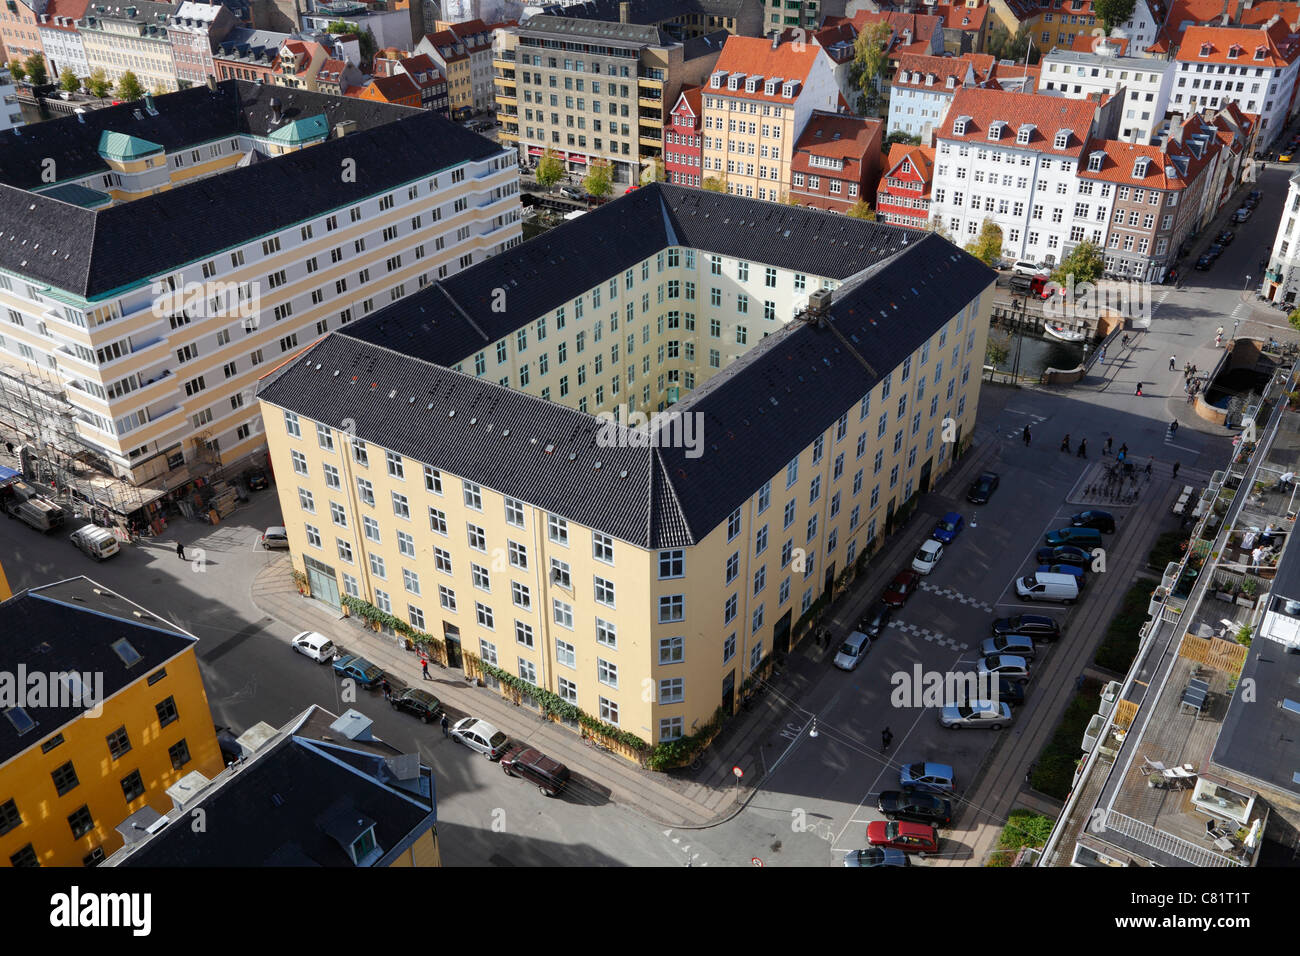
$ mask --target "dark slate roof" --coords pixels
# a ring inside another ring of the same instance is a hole
[[[719,30],[712,33],[690,38],[684,41],[683,52],[683,58],[688,61],[703,56],[707,56],[720,53],[729,34],[726,30]]]
[[[158,116],[132,117],[140,103],[87,112],[84,124],[73,116],[23,128],[23,134],[0,133],[0,266],[90,299],[185,264],[459,163],[496,155],[501,147],[429,111],[232,80],[219,84],[215,94],[203,86],[154,98]],[[188,183],[164,192],[96,211],[79,209],[24,190],[39,186],[43,159],[54,156],[61,180],[108,170],[96,151],[103,130],[124,131],[174,149],[237,134],[265,137],[272,129],[269,100],[274,97],[282,103],[283,123],[323,113],[331,126],[348,119],[357,125],[346,137]],[[344,157],[356,161],[356,181],[344,182],[337,172]]]
[[[162,664],[195,645],[198,639],[83,576],[28,590],[0,604],[0,674],[15,675],[20,665],[29,673],[73,672],[103,674],[103,693],[106,698],[146,676]],[[26,710],[37,726],[20,736],[12,721],[0,715],[0,764],[45,740],[85,711],[84,707],[31,707]],[[129,667],[111,646],[120,639],[126,639],[141,658]]]
[[[1300,600],[1300,547],[1286,547],[1277,567],[1270,591],[1271,595],[1284,597],[1293,600]]]
[[[288,735],[256,754],[240,769],[193,805],[203,807],[213,820],[236,821],[226,837],[214,839],[210,833],[197,833],[181,819],[171,823],[120,861],[122,867],[217,867],[300,866],[355,867],[339,840],[354,839],[357,819],[375,823],[376,842],[385,855],[433,825],[436,816],[432,807],[404,794],[397,793],[356,766],[338,759],[338,749],[297,735]]]
[[[878,381],[830,330],[796,322],[763,340],[673,409],[704,414],[704,455],[690,459],[685,448],[649,449],[599,446],[600,418],[446,369],[484,345],[672,243],[850,281],[834,295],[830,321],[877,372],[889,372],[994,280],[993,272],[940,237],[824,213],[662,185],[648,187],[377,313],[324,341],[262,381],[262,398],[320,421],[334,421],[343,407],[356,422],[359,437],[646,548],[685,546],[702,538]],[[507,312],[493,314],[487,301],[493,287],[507,287]],[[509,310],[512,289],[529,298],[527,310]],[[607,250],[598,262],[581,250]],[[474,331],[474,323],[489,328],[487,338]]]
[[[617,19],[583,18],[578,14],[570,12],[573,8],[566,8],[564,15],[539,14],[529,18],[521,28],[521,32],[528,34],[539,33],[597,39],[616,39],[644,45],[669,45],[674,42],[673,38],[653,25],[637,22],[621,23]]]
[[[677,19],[688,14],[699,13],[709,15],[738,18],[742,16],[745,0],[630,0],[630,21],[637,24],[651,24]],[[542,7],[544,13],[573,18],[619,22],[621,5],[619,0],[586,0],[580,3]]]
[[[1284,699],[1300,705],[1300,653],[1270,639],[1257,637],[1251,646],[1235,692],[1227,710],[1211,758],[1214,764],[1266,783],[1300,800],[1300,713],[1282,708]],[[1252,688],[1250,700],[1242,700],[1243,688]]]

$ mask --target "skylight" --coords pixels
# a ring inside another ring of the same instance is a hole
[[[115,652],[128,668],[141,660],[141,656],[126,638],[115,641],[111,646]]]

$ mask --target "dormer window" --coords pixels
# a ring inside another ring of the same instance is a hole
[[[732,74],[728,79],[727,89],[734,91],[739,88],[739,81],[741,77],[741,74]]]
[[[745,92],[750,93],[756,92],[758,79],[757,77],[747,77],[745,84]]]
[[[1033,124],[1023,124],[1018,128],[1016,144],[1025,145],[1029,144],[1033,132],[1035,128]]]
[[[1212,45],[1208,42],[1202,44],[1200,48],[1200,57],[1208,57],[1211,55]]]
[[[1088,170],[1092,172],[1101,172],[1105,156],[1105,152],[1097,151],[1090,154],[1088,161]]]
[[[990,124],[987,136],[988,140],[996,141],[1001,139],[1003,130],[1006,125],[1005,121],[995,121]]]
[[[775,95],[776,81],[769,78],[764,85],[764,95]]]
[[[935,82],[936,78],[935,74],[930,73],[926,75],[925,84],[927,86],[933,86]]]
[[[721,89],[723,74],[719,72],[712,75],[710,83],[711,88]]]
[[[1241,47],[1237,44],[1233,44],[1228,51],[1227,56],[1230,59],[1237,59],[1240,55],[1241,51]]]
[[[797,83],[794,81],[786,81],[783,85],[782,92],[782,96],[788,98],[792,98],[795,96]]]
[[[964,115],[955,119],[953,125],[953,135],[966,135],[968,124],[971,118]]]
[[[1261,60],[1265,59],[1266,53],[1266,48],[1262,46],[1256,48],[1254,55],[1254,60]]]
[[[946,78],[946,84],[945,84],[948,89],[956,89],[956,77],[951,75]]]
[[[1138,157],[1135,161],[1132,174],[1134,178],[1141,178],[1146,175],[1149,163],[1148,157]]]
[[[1068,148],[1071,132],[1067,130],[1059,130],[1054,137],[1054,149],[1061,150]]]

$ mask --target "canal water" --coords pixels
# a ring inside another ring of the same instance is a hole
[[[1019,367],[1021,375],[1036,377],[1048,368],[1066,370],[1074,368],[1080,364],[1084,355],[1083,343],[1065,343],[1050,339],[1033,337],[1027,334],[1020,340],[1021,353]],[[1012,334],[1007,338],[999,337],[998,341],[1009,349],[1006,360],[996,366],[998,371],[1010,372],[1014,366],[1017,346],[1017,336]]]

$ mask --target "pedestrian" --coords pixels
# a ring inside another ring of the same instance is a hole
[[[1113,442],[1113,437],[1108,437],[1105,444],[1104,449],[1104,454],[1109,455],[1111,451]]]
[[[179,558],[183,560],[186,558],[184,547],[183,543],[178,541],[176,545],[176,553]]]
[[[1171,354],[1170,359],[1169,370],[1171,371],[1175,370],[1176,366],[1176,357]]]
[[[1154,459],[1153,455],[1149,460],[1145,470],[1147,476],[1150,477],[1152,473],[1153,469],[1153,463]]]
[[[1101,347],[1099,355],[1099,360],[1101,364],[1105,364],[1106,358],[1106,347]]]
[[[1224,332],[1222,325],[1216,329],[1216,339],[1215,344],[1217,348],[1220,345]]]
[[[428,667],[428,657],[422,655],[420,659],[422,670],[422,677],[426,680],[430,679]]]
[[[1177,478],[1178,473],[1180,466],[1180,462],[1175,461],[1173,465],[1172,474],[1174,478]]]
[[[449,719],[444,711],[440,721],[440,727],[445,738],[449,736]]]
[[[1069,433],[1066,433],[1062,440],[1060,448],[1061,451],[1070,452],[1070,437]]]
[[[1122,461],[1127,455],[1128,449],[1126,443],[1125,443],[1120,446],[1118,454],[1119,457]]]
[[[1076,691],[1082,690],[1086,680],[1085,675],[1081,674],[1077,676],[1075,684],[1076,688]]]
[[[1126,333],[1122,335],[1121,343],[1123,347],[1127,347],[1129,340],[1129,335]]]
[[[388,700],[391,698],[391,687],[386,677],[381,680],[381,688],[385,699]]]
[[[1081,439],[1078,446],[1077,455],[1078,457],[1086,459],[1087,456],[1086,451],[1086,439]]]
[[[1143,395],[1143,383],[1139,381],[1136,386],[1135,395],[1139,397]]]
[[[1176,435],[1179,425],[1178,420],[1171,421],[1170,429],[1171,435]]]
[[[888,726],[881,732],[882,751],[887,752],[890,746],[893,736],[892,732]]]
[[[1023,440],[1026,447],[1029,447],[1031,440],[1031,434],[1030,429],[1028,425],[1025,425],[1023,431]]]

